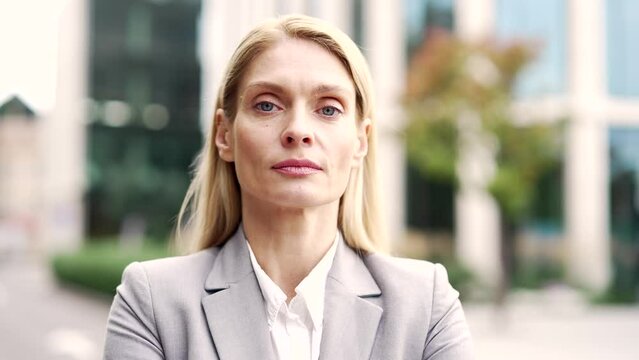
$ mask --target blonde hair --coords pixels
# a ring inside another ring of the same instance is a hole
[[[358,121],[368,118],[371,122],[368,134],[368,152],[361,166],[352,169],[346,190],[339,202],[338,226],[350,248],[366,253],[385,250],[378,205],[376,165],[376,136],[373,106],[373,94],[371,78],[366,61],[355,43],[345,34],[338,29],[320,20],[302,15],[290,15],[268,21],[253,29],[242,41],[231,58],[218,94],[216,109],[223,109],[227,118],[234,120],[237,111],[239,87],[248,65],[261,53],[281,40],[288,38],[301,39],[317,43],[339,59],[350,73],[355,88]],[[184,251],[191,252],[222,244],[237,230],[241,220],[241,207],[240,188],[236,175],[234,165],[221,159],[215,145],[215,122],[213,121],[198,159],[194,178],[187,192],[179,213],[177,223],[177,239]],[[188,240],[184,233],[182,227],[189,232]],[[183,223],[188,212],[188,222]]]

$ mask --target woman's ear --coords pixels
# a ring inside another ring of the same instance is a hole
[[[365,118],[358,124],[357,133],[357,147],[354,154],[353,161],[353,167],[360,166],[362,159],[367,155],[368,149],[368,136],[370,132],[371,126],[371,121],[369,118]]]
[[[214,117],[215,135],[215,144],[218,150],[218,153],[221,159],[228,162],[234,162],[232,136],[232,125],[230,121],[226,116],[223,109],[217,109]]]

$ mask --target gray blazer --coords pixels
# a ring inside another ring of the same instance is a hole
[[[238,232],[222,246],[210,248],[191,255],[130,264],[125,270],[110,311],[103,359],[203,359],[242,360],[275,359],[270,337],[262,295],[251,264],[247,245]],[[333,360],[377,359],[381,360],[408,359],[473,359],[471,339],[457,292],[450,286],[444,266],[423,261],[394,258],[376,254],[362,256],[340,241],[326,284],[324,326],[320,349],[320,359]]]

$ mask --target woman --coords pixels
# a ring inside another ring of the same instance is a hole
[[[247,35],[233,55],[219,93],[214,120],[194,180],[180,212],[179,224],[185,212],[191,214],[188,226],[197,246],[191,255],[132,264],[127,267],[113,303],[107,328],[105,359],[466,359],[471,357],[470,336],[456,291],[449,285],[444,267],[426,262],[392,258],[376,253],[381,245],[375,183],[375,128],[370,77],[365,60],[356,46],[345,34],[321,21],[304,16],[288,16],[262,24]]]

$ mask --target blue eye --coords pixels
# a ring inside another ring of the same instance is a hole
[[[274,104],[269,102],[264,101],[259,103],[256,106],[258,110],[265,112],[270,112],[274,110],[275,109],[275,105]]]
[[[331,106],[326,106],[322,108],[321,109],[321,113],[323,116],[327,116],[331,117],[336,115],[338,111],[335,107]]]

